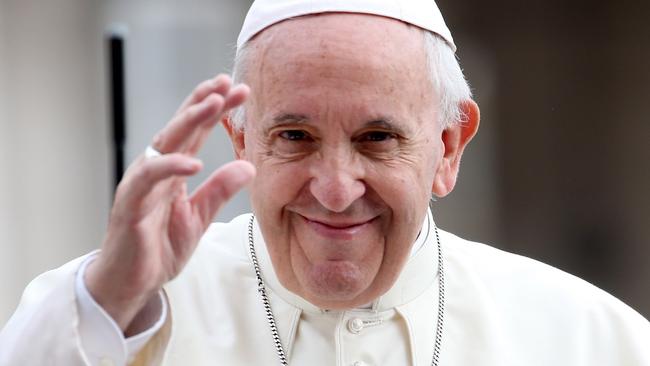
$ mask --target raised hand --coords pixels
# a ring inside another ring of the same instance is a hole
[[[134,320],[142,321],[161,287],[180,272],[191,256],[199,240],[222,205],[254,177],[254,168],[250,163],[240,160],[234,161],[219,168],[189,196],[187,191],[186,178],[199,172],[202,168],[201,162],[194,157],[213,128],[225,113],[243,103],[249,94],[249,88],[244,85],[233,86],[229,76],[221,75],[216,78],[201,83],[185,101],[165,128],[157,134],[152,143],[152,147],[163,154],[155,157],[140,156],[127,170],[117,190],[107,233],[98,258],[90,264],[86,272],[85,281],[90,292],[97,301],[113,318],[123,331],[133,327]]]

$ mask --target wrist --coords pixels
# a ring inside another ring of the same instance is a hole
[[[90,263],[86,269],[83,280],[90,294],[101,307],[110,315],[124,333],[129,327],[139,313],[143,311],[160,311],[160,304],[158,293],[159,289],[146,290],[141,287],[133,286],[133,281],[129,281],[128,275],[123,279],[124,272],[107,270],[104,268],[102,258],[98,258]]]

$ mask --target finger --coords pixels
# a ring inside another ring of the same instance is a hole
[[[192,142],[197,131],[202,124],[209,124],[213,125],[217,120],[218,116],[222,110],[225,103],[223,96],[216,94],[211,94],[201,102],[193,105],[176,115],[168,125],[160,132],[154,138],[152,145],[155,149],[163,153],[180,152],[188,152],[187,146]]]
[[[170,124],[166,127],[156,136],[152,145],[159,151],[164,152],[181,152],[191,155],[195,155],[201,147],[216,123],[218,123],[221,116],[229,110],[242,104],[246,99],[250,93],[250,88],[242,83],[229,91],[224,100],[220,94],[211,94],[200,103],[189,107],[174,118]]]
[[[118,189],[118,196],[123,197],[120,201],[128,207],[133,207],[132,205],[141,200],[155,188],[160,182],[172,177],[179,176],[185,177],[193,175],[199,172],[202,168],[202,162],[195,158],[181,154],[166,154],[158,157],[144,159],[130,168],[123,182]]]
[[[229,110],[237,107],[244,103],[250,94],[250,88],[245,84],[239,84],[231,89],[226,97],[223,114]]]
[[[199,84],[189,96],[185,100],[178,109],[177,113],[181,112],[190,106],[201,102],[209,95],[213,93],[219,94],[225,97],[229,91],[232,85],[232,80],[230,76],[223,74],[221,74],[216,77],[205,81]]]
[[[255,168],[249,162],[242,160],[236,160],[221,167],[212,174],[191,196],[190,201],[194,213],[198,215],[205,228],[210,224],[213,218],[222,206],[236,193],[252,180],[255,175]]]
[[[221,117],[231,109],[240,106],[248,97],[250,93],[250,89],[247,85],[241,84],[231,89],[226,98],[224,107],[218,116],[209,123],[203,124],[201,131],[196,131],[193,139],[189,141],[184,150],[184,152],[190,155],[196,155],[208,137],[212,129],[221,119]]]

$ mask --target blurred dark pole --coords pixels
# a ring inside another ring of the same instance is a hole
[[[124,35],[117,32],[110,32],[107,37],[108,50],[109,56],[109,67],[111,116],[113,143],[115,188],[118,185],[122,178],[125,168],[126,119],[124,51]]]

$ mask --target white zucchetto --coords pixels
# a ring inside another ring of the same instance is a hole
[[[451,33],[446,25],[441,13],[434,0],[256,0],[252,5],[245,19],[237,44],[238,49],[257,34],[268,27],[284,20],[306,15],[333,12],[372,14],[400,20],[438,34],[449,43],[453,50],[457,51]]]

